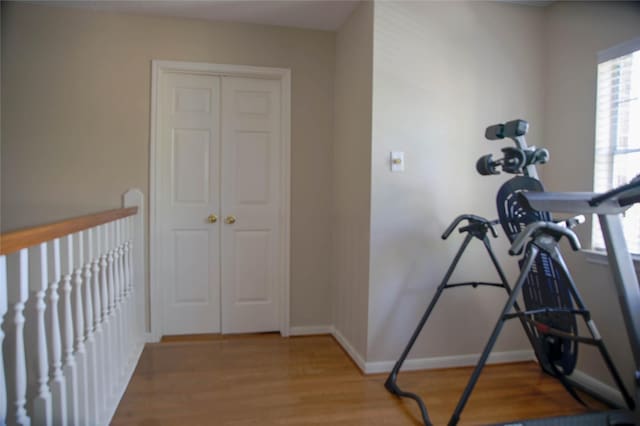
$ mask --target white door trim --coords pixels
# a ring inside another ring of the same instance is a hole
[[[279,181],[281,193],[280,218],[280,239],[281,243],[277,279],[280,284],[280,314],[280,332],[282,336],[288,336],[290,327],[290,274],[290,155],[291,75],[290,69],[221,64],[152,60],[151,102],[150,153],[150,201],[149,268],[150,276],[149,280],[150,332],[153,341],[158,341],[163,334],[162,325],[162,291],[157,279],[159,275],[159,252],[156,248],[159,238],[160,225],[157,216],[157,193],[156,174],[158,170],[156,164],[158,160],[156,144],[160,126],[160,118],[157,114],[157,103],[160,78],[163,73],[172,72],[182,72],[193,74],[258,78],[278,80],[281,82],[281,101],[282,105],[281,118],[282,141],[280,155],[282,168]]]

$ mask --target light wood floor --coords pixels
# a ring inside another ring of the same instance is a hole
[[[134,375],[113,420],[113,425],[294,425],[311,424],[334,425],[421,425],[419,410],[413,401],[397,399],[384,389],[385,374],[363,376],[331,336],[284,338],[274,335],[254,335],[241,337],[201,339],[197,341],[174,341],[146,345]],[[584,408],[573,400],[556,381],[540,373],[536,365],[532,362],[492,366],[486,368],[461,418],[461,424],[485,424],[493,422],[585,412]],[[451,369],[401,373],[399,383],[404,389],[422,394],[435,425],[445,425],[470,375],[470,368]],[[603,406],[588,398],[591,407]]]

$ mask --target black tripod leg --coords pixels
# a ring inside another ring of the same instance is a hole
[[[504,287],[506,291],[509,296],[511,295],[511,289],[508,283],[508,281],[493,251],[491,247],[490,242],[486,236],[483,240],[484,245],[499,276]],[[526,335],[537,356],[540,348],[538,347],[537,342],[532,334],[530,327],[526,322],[523,317],[519,317],[519,319]],[[522,312],[516,300],[514,306],[515,311],[519,313]]]
[[[501,313],[494,329],[463,393],[449,421],[448,425],[453,426],[457,425],[461,414],[480,375],[503,327],[506,320],[505,317],[513,308],[518,295],[522,288],[532,267],[539,250],[535,245],[529,245],[526,259],[522,268],[518,279]]]
[[[398,396],[414,399],[419,405],[425,425],[432,425],[427,413],[426,407],[420,397],[412,393],[402,391],[396,384],[397,376],[405,360],[422,330],[436,304],[445,288],[463,253],[473,237],[470,233],[468,233],[445,275],[441,283],[438,287],[436,293],[422,317],[400,357],[395,364],[385,383],[385,388],[390,392]]]
[[[543,371],[551,375],[553,368],[545,361],[546,357],[544,355],[543,349],[540,344],[540,342],[536,337],[530,325],[525,321],[524,317],[519,317],[520,322]],[[500,266],[498,261],[490,245],[489,239],[485,237],[483,242],[496,269],[499,275],[505,289],[509,296],[511,293],[511,289],[508,284],[508,282],[504,273]],[[517,313],[522,312],[516,300],[514,304],[514,309]]]
[[[557,247],[552,251],[548,252],[552,259],[557,263],[559,267],[563,269],[564,274],[567,278],[569,285],[568,287],[570,294],[579,310],[588,311],[584,303],[570,274],[569,273],[568,268]],[[591,331],[594,338],[593,331],[597,332],[595,328],[592,330],[590,327],[590,333]]]

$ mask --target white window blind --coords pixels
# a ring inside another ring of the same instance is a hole
[[[596,130],[594,176],[594,192],[603,192],[630,181],[634,177],[640,173],[640,39],[635,39],[627,43],[604,51],[599,54],[596,113]],[[640,205],[636,205],[626,212],[623,224],[626,241],[630,252],[640,255]],[[598,220],[594,217],[592,239],[592,249],[604,251],[605,247]]]

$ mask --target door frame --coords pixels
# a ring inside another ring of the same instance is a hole
[[[158,342],[163,333],[163,289],[158,281],[160,261],[159,257],[160,251],[156,247],[160,240],[158,232],[161,228],[157,214],[158,185],[156,180],[158,171],[157,139],[161,123],[157,107],[159,88],[162,75],[169,72],[216,76],[244,77],[277,80],[281,81],[281,138],[280,157],[281,169],[279,178],[280,192],[280,247],[277,265],[276,282],[280,284],[278,289],[279,301],[278,305],[280,330],[282,336],[289,336],[290,321],[290,167],[291,103],[291,69],[223,64],[156,60],[152,60],[150,144],[150,172],[149,176],[150,188],[149,218],[150,222],[149,251],[149,314],[150,334],[147,341]]]

